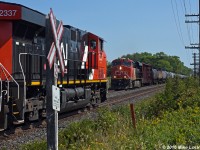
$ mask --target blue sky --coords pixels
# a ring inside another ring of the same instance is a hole
[[[196,13],[198,12],[198,0],[150,0],[152,1],[144,0],[101,0],[97,1],[93,0],[53,0],[49,1],[45,0],[6,0],[9,2],[18,3],[39,11],[46,14],[50,12],[50,8],[52,8],[57,19],[62,20],[64,24],[68,24],[84,30],[92,32],[104,38],[106,42],[104,48],[107,54],[108,61],[112,61],[114,59],[126,54],[131,54],[137,52],[148,52],[154,54],[161,51],[169,55],[174,55],[179,57],[185,66],[192,68],[193,67],[189,64],[193,62],[192,56],[192,52],[198,52],[194,50],[186,50],[185,46],[189,45],[191,40],[192,43],[198,43],[198,24],[185,24],[185,13]],[[193,20],[198,19],[194,17]]]

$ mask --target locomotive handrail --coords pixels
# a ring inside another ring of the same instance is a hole
[[[129,79],[131,77],[126,73],[128,72],[124,72],[125,75],[128,76]]]
[[[23,104],[23,109],[25,106],[26,92],[26,82],[24,73],[21,62],[21,55],[26,55],[29,53],[20,53],[19,56],[19,64],[22,71],[22,75],[24,80],[24,95],[23,99],[24,97]]]
[[[21,62],[21,55],[29,55],[27,54],[32,55],[42,56],[45,57],[45,55],[41,55],[28,53],[20,53],[19,56],[19,64],[21,69],[24,82],[24,95],[23,100],[24,98],[23,103],[23,109],[25,106],[26,100],[25,102],[26,96],[26,80],[23,68]],[[23,118],[22,118],[23,120],[25,119]],[[24,117],[24,116],[23,115],[23,117]]]
[[[28,53],[20,53],[19,56],[19,64],[21,69],[24,82],[24,98],[23,107],[25,107],[26,91],[26,80],[23,68],[21,62],[21,55],[30,55],[41,56],[45,57],[45,55],[41,55]]]
[[[2,103],[2,81],[0,77],[1,86],[0,84],[0,111],[1,113],[1,109],[2,105],[1,107]]]
[[[2,66],[2,70],[4,74],[5,78],[6,76],[7,84],[7,91],[6,89],[7,94],[6,92],[7,98],[7,103],[9,100],[9,90],[10,86],[9,85],[9,81],[7,76],[5,72],[6,71],[7,71],[3,65]],[[19,93],[19,88],[18,91]],[[9,74],[9,73],[8,72],[8,74]]]
[[[8,81],[9,81],[7,76],[6,75],[4,71],[6,71],[6,73],[10,76],[17,86],[18,88],[18,100],[19,98],[19,85],[16,81],[8,71],[3,65],[4,64],[0,63],[0,67],[1,67],[7,80]]]

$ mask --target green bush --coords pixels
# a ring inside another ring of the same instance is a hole
[[[156,117],[163,114],[161,113],[164,111],[171,111],[179,109],[180,107],[184,107],[184,108],[188,106],[192,107],[198,105],[196,106],[200,106],[200,89],[195,79],[191,78],[187,78],[187,80],[180,79],[177,77],[174,79],[167,80],[166,86],[164,92],[156,95],[155,98],[152,99],[147,102],[138,108],[138,112],[140,112],[138,115],[148,118]]]

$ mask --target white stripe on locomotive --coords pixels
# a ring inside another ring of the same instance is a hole
[[[85,69],[85,64],[87,60],[88,54],[88,46],[85,46],[84,52],[83,56],[81,69]]]
[[[93,80],[94,76],[94,70],[93,68],[91,73],[89,73],[89,80]]]
[[[68,45],[66,42],[66,51],[63,43],[63,41],[60,46],[61,47],[61,51],[64,59],[64,66],[67,67],[68,51]],[[58,66],[60,66],[59,60],[58,62]]]

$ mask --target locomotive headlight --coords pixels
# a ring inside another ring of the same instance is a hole
[[[126,78],[126,76],[123,77]]]
[[[116,78],[116,76],[113,77]]]
[[[122,70],[122,69],[121,65],[119,69]]]

